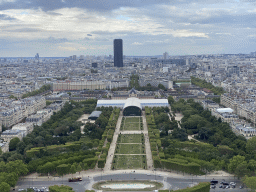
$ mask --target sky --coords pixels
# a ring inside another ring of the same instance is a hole
[[[147,56],[162,55],[165,51],[172,55],[220,54],[250,53],[256,51],[256,0],[0,0],[0,57],[32,57],[37,53],[43,57],[67,57],[71,55],[113,55],[113,40],[119,38],[123,39],[123,49],[124,55],[131,56]]]

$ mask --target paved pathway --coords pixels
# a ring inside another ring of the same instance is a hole
[[[120,131],[121,134],[143,134],[141,133],[146,134],[147,134],[147,131],[143,130],[139,130],[135,131],[137,130],[134,130],[130,131]]]
[[[123,115],[122,117],[122,111],[120,111],[120,113],[117,123],[113,138],[112,142],[109,149],[108,154],[105,165],[104,170],[105,171],[110,171],[111,169],[111,167],[113,159],[116,146],[117,140],[120,130],[121,123]]]
[[[141,155],[139,156],[146,155],[142,153],[140,154],[121,154],[115,153],[115,155],[121,155],[119,156],[124,155]]]
[[[150,143],[149,144],[148,130],[146,120],[145,111],[143,111],[142,114],[143,125],[144,131],[143,130],[145,140],[145,144],[146,154],[147,162],[148,170],[154,171],[153,162],[151,150]]]

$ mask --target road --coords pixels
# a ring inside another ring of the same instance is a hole
[[[107,173],[108,174],[99,174],[92,177],[82,176],[83,181],[79,182],[75,182],[71,183],[67,181],[67,177],[63,178],[62,182],[62,178],[56,177],[53,179],[49,179],[42,180],[27,178],[24,180],[20,180],[17,184],[16,190],[22,188],[24,189],[32,186],[37,188],[48,187],[54,185],[67,185],[73,188],[75,192],[83,192],[87,189],[91,189],[93,183],[103,180],[156,180],[164,183],[165,187],[166,188],[175,190],[193,186],[201,182],[209,182],[211,179],[203,177],[190,176],[186,176],[178,178],[168,177],[165,173],[155,172],[144,174],[131,171],[127,171],[126,173],[115,174],[111,174]],[[233,181],[237,183],[237,188],[233,189],[223,189],[219,188],[219,185],[214,189],[209,190],[212,192],[225,191],[230,191],[234,192],[236,191],[245,192],[247,189],[239,189],[241,182],[230,178],[230,179],[225,178],[227,182]],[[219,177],[214,179],[221,181],[223,177]]]

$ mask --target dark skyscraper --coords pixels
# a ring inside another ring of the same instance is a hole
[[[114,66],[117,67],[123,67],[123,43],[122,39],[114,39]]]

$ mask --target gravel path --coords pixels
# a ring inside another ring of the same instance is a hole
[[[108,154],[105,165],[104,169],[105,173],[106,171],[110,171],[111,169],[111,167],[113,159],[116,146],[117,140],[120,130],[121,123],[123,115],[122,116],[122,111],[120,111],[120,113],[117,123],[113,138],[112,142],[109,149]]]

